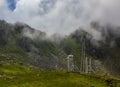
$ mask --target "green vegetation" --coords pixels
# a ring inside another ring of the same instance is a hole
[[[0,75],[0,87],[120,87],[120,80],[110,78],[103,76],[97,76],[97,75],[95,76],[82,74],[76,73],[68,73],[64,71],[33,71],[31,72],[24,68],[23,70],[21,69],[22,71],[17,70],[20,72],[18,73],[17,74],[15,70],[8,70],[4,72],[6,74]],[[16,66],[19,68],[21,67]],[[20,73],[21,72],[23,73]]]

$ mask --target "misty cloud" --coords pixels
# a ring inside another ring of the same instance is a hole
[[[99,21],[102,23],[110,23],[116,25],[120,25],[120,9],[119,11],[120,5],[119,6],[120,1],[118,0],[15,0],[16,2],[16,7],[12,12],[10,9],[6,0],[0,0],[0,19],[4,19],[8,21],[13,23],[17,21],[20,21],[28,24],[34,28],[47,32],[49,35],[55,33],[68,34],[72,32],[76,29],[81,26],[85,26],[91,22],[92,21]],[[92,30],[94,36],[98,35],[95,39],[97,38],[100,39],[100,34],[98,31],[94,31]],[[91,32],[91,30],[87,29],[88,32]]]

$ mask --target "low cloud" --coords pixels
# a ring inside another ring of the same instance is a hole
[[[13,11],[9,9],[7,0],[0,0],[0,19],[4,19],[10,22],[14,23],[18,21],[26,23],[36,29],[47,32],[50,35],[54,33],[59,33],[64,35],[72,32],[76,29],[81,26],[85,26],[90,23],[90,22],[95,20],[100,22],[103,23],[109,23],[115,25],[120,25],[120,9],[119,11],[120,5],[119,6],[120,1],[118,0],[28,0],[15,0],[16,2],[16,7]],[[99,34],[96,33],[98,33],[97,31],[93,31],[95,36]],[[87,29],[88,32],[91,32],[91,30]]]

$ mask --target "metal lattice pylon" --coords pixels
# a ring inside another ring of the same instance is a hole
[[[82,47],[81,51],[81,55],[80,62],[81,60],[80,64],[81,62],[80,67],[80,72],[85,73],[91,73],[92,71],[92,59],[87,57],[86,55],[85,48],[86,50],[85,46],[86,42],[85,40],[85,36],[82,36],[81,39],[81,49]]]

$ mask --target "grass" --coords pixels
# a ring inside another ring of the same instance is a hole
[[[0,87],[120,87],[120,80],[110,77],[109,77],[102,75],[95,75],[85,74],[75,73],[69,72],[69,73],[65,71],[41,71],[39,70],[35,67],[25,64],[26,65],[15,62],[11,62],[7,60],[4,60],[0,65]],[[4,57],[3,59],[7,58],[8,57]]]
[[[85,74],[75,73],[69,72],[69,73],[65,71],[41,71],[39,70],[35,67],[25,64],[26,65],[15,62],[11,62],[7,60],[4,60],[0,65],[0,87],[120,87],[120,80],[119,80],[115,78],[110,77],[103,75]],[[3,59],[7,58],[8,57],[3,57]]]
[[[0,78],[0,87],[120,87],[120,81],[116,83],[111,83],[112,85],[106,83],[107,79],[108,80],[112,78],[104,78],[103,80],[103,77],[82,74],[83,75],[76,73],[68,73],[64,71],[40,71],[36,72],[38,71],[33,71],[33,72],[17,73],[5,74],[1,77]]]

